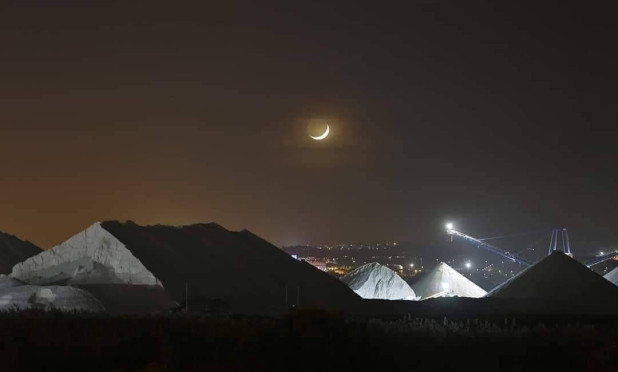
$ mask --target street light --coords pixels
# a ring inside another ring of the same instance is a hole
[[[445,224],[447,230],[453,230],[454,226],[454,224],[449,222],[450,223],[446,223],[446,226]]]

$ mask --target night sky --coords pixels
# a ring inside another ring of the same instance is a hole
[[[618,116],[616,112],[617,65],[615,13],[595,3],[563,2],[556,6],[488,1],[440,1],[317,3],[280,2],[103,2],[45,0],[0,2],[0,207],[0,229],[49,248],[96,221],[110,219],[133,220],[139,223],[181,224],[213,221],[231,229],[248,229],[276,244],[406,240],[421,244],[440,237],[445,220],[453,220],[460,230],[479,237],[556,227],[568,227],[577,250],[618,244]],[[333,134],[320,143],[309,139],[327,122]]]

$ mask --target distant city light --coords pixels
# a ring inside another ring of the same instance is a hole
[[[448,230],[452,230],[454,228],[454,224],[452,223],[447,223],[446,225],[446,229]]]
[[[410,267],[414,267],[414,264],[412,263],[411,262]]]
[[[470,269],[472,265],[470,261],[468,261],[465,263],[465,267],[468,269]]]

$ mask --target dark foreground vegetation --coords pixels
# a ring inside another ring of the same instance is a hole
[[[473,319],[452,321],[445,318],[413,318],[393,320],[363,319],[347,319],[340,314],[304,310],[292,312],[283,319],[264,318],[142,317],[115,317],[36,312],[13,312],[0,314],[0,358],[2,370],[47,370],[82,371],[131,370],[290,371],[419,371],[504,370],[508,371],[535,370],[614,370],[618,363],[618,319],[609,318],[552,320],[552,318],[499,320]]]

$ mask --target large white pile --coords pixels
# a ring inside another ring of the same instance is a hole
[[[605,275],[604,274],[604,278],[608,280],[613,283],[613,284],[618,285],[618,266],[611,271]]]
[[[368,299],[407,300],[412,300],[416,299],[416,294],[408,284],[391,269],[378,263],[371,263],[359,267],[341,278],[353,291],[363,298]]]
[[[64,283],[72,285],[89,284],[120,284],[161,285],[160,281],[139,261],[123,243],[102,227],[100,223],[96,223],[62,243],[48,250],[31,257],[13,267],[11,276],[31,284],[41,284]]]
[[[6,275],[2,274],[0,274],[0,291],[5,289],[14,287],[22,285],[26,284],[16,279]]]
[[[469,297],[476,298],[483,297],[487,292],[442,261],[429,273],[412,285],[412,287],[421,300],[424,299],[438,297]]]
[[[10,285],[0,289],[0,311],[7,310],[41,309],[46,310],[77,311],[100,312],[105,310],[103,306],[94,296],[83,290],[68,286],[52,286],[20,285],[14,286]]]

